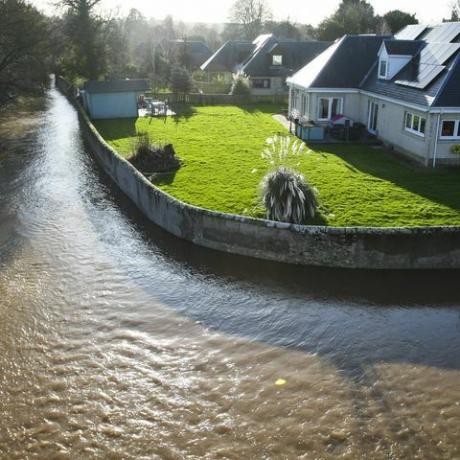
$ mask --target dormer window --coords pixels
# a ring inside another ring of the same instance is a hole
[[[380,59],[379,70],[379,78],[386,79],[387,77],[388,63],[386,60],[382,59],[381,61]]]
[[[283,64],[283,56],[281,55],[273,55],[272,64],[274,66],[282,66]]]

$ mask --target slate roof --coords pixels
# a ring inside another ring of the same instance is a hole
[[[445,83],[448,76],[455,79],[455,73],[449,74],[458,65],[456,56],[460,50],[460,44],[442,43],[429,43],[423,42],[420,50],[404,68],[390,80],[379,79],[377,74],[378,60],[374,64],[372,70],[361,85],[361,89],[380,95],[423,106],[439,106],[440,102],[447,102],[451,106],[460,106],[451,101],[446,90]],[[450,86],[460,85],[460,78]]]
[[[420,49],[423,45],[424,42],[419,40],[385,40],[385,47],[389,55],[399,55],[412,56],[416,54]]]
[[[288,80],[290,83],[304,87],[321,88],[358,88],[376,60],[376,57],[383,41],[389,37],[384,36],[364,35],[346,35],[323,52]]]
[[[90,80],[85,83],[83,87],[83,90],[89,93],[101,93],[124,92],[139,92],[148,91],[150,88],[149,81],[142,79],[132,79],[130,80],[116,80],[100,81]]]
[[[173,50],[176,55],[182,51],[185,47],[186,52],[189,59],[189,64],[195,67],[199,67],[212,56],[213,53],[211,51],[205,43],[201,41],[192,41],[177,39],[179,40],[172,40],[169,42],[172,46]]]
[[[207,71],[230,72],[234,72],[237,66],[243,62],[254,49],[255,45],[251,42],[239,41],[228,41],[223,45],[205,62],[201,66],[201,70]]]
[[[431,28],[412,28],[406,33],[400,32],[397,37],[412,35],[424,39],[414,40],[400,39],[378,36],[345,36],[288,79],[288,83],[305,88],[324,88],[357,89],[413,104],[436,107],[460,107],[460,34],[460,23],[447,23]],[[378,52],[383,41],[389,54],[412,56],[407,64],[390,80],[378,79]],[[435,41],[441,37],[450,40],[442,43]]]
[[[265,77],[286,76],[290,75],[315,57],[327,48],[331,42],[299,41],[280,40],[272,34],[260,35],[253,43],[230,41],[226,43],[218,50],[201,66],[201,70],[240,72],[252,77]],[[272,56],[280,53],[283,57],[283,66],[272,66]]]
[[[269,39],[246,60],[241,67],[241,71],[247,75],[254,76],[287,76],[291,75],[300,68],[320,54],[332,44],[330,42],[312,41],[279,41],[274,37]],[[283,55],[283,62],[281,66],[274,66],[272,59],[273,55]]]
[[[453,64],[450,68],[446,76],[434,102],[432,106],[439,107],[460,107],[460,55],[457,55]]]

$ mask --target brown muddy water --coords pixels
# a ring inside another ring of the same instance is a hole
[[[459,272],[353,272],[290,267],[203,250],[173,238],[148,223],[97,169],[81,141],[75,110],[52,88],[45,99],[43,110],[1,120],[0,149],[0,459],[337,459],[460,459],[460,318]]]

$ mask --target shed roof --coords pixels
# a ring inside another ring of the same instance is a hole
[[[84,90],[89,93],[100,93],[123,92],[141,92],[149,90],[150,86],[147,80],[143,79],[134,79],[130,80],[114,80],[100,81],[90,80],[85,83],[83,87]]]

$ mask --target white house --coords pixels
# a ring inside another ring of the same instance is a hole
[[[460,144],[460,42],[460,23],[446,23],[433,27],[417,25],[407,27],[394,37],[367,35],[344,36],[286,81],[290,89],[289,108],[290,113],[296,112],[318,125],[325,125],[335,116],[339,114],[366,125],[369,132],[374,134],[386,144],[407,155],[428,165],[445,164],[460,164],[460,155],[452,152],[452,147]]]

